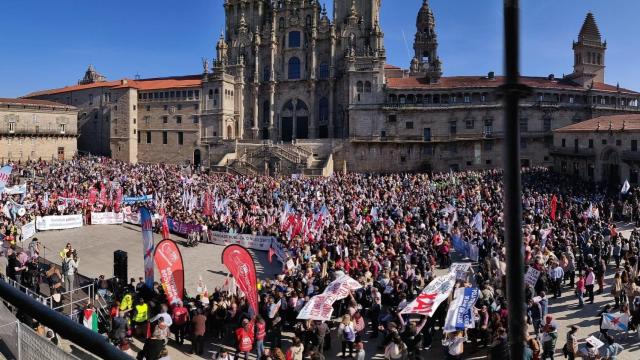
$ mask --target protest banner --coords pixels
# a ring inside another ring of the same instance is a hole
[[[263,251],[267,251],[271,245],[275,238],[270,236],[259,236],[247,234],[234,234],[212,231],[210,231],[207,242],[212,244],[227,246],[225,245],[235,244],[240,245],[246,248]],[[278,256],[278,249],[275,250],[275,255]]]
[[[525,275],[525,283],[533,287],[534,287],[537,282],[541,272],[532,267],[528,267],[528,269]]]
[[[123,196],[122,199],[122,204],[136,204],[134,203],[153,201],[153,195],[149,194],[150,195],[132,196],[134,197],[128,196]]]
[[[35,221],[32,221],[23,225],[21,228],[22,239],[23,241],[28,239],[34,236],[36,232],[36,225]]]
[[[154,275],[153,267],[154,263],[153,257],[154,251],[153,228],[153,224],[150,211],[143,206],[140,210],[140,223],[142,228],[143,246],[143,254],[145,278],[145,284],[149,289],[153,289]]]
[[[26,184],[21,184],[23,185],[16,185],[12,187],[5,187],[4,192],[5,194],[10,195],[26,194],[27,190]]]
[[[123,220],[126,223],[138,225],[140,224],[140,220],[139,213],[137,212],[132,212],[130,205],[129,207],[125,207],[123,213],[124,213]]]
[[[198,224],[193,224],[176,221],[172,219],[167,218],[167,223],[170,230],[177,234],[186,236],[192,233],[198,232],[202,232],[202,226]]]
[[[81,213],[76,215],[60,215],[52,216],[36,217],[36,228],[41,231],[48,230],[60,230],[65,229],[78,228],[83,226],[83,221]]]
[[[253,312],[252,316],[257,315],[258,311],[257,277],[256,273],[255,264],[251,255],[246,249],[238,245],[233,244],[228,246],[223,250],[222,257],[222,262],[227,268],[235,280],[238,287],[245,295],[250,308]]]
[[[184,288],[184,268],[181,253],[176,243],[168,239],[164,239],[157,246],[154,253],[154,261],[160,274],[162,286],[170,304],[174,304],[182,300]]]
[[[450,265],[449,271],[452,273],[456,274],[456,279],[459,280],[466,280],[468,276],[468,273],[471,268],[472,263],[454,263]]]
[[[311,298],[300,311],[298,314],[297,319],[306,319],[327,321],[330,320],[333,312],[333,302],[346,298],[349,295],[351,291],[362,288],[362,285],[348,275],[343,275],[329,284],[322,294],[317,295]]]
[[[437,277],[423,289],[422,293],[417,296],[417,298],[407,305],[401,312],[401,314],[417,314],[431,317],[442,302],[447,299],[453,288],[456,281],[456,277],[455,273],[450,273],[446,275]]]
[[[474,322],[472,309],[479,297],[479,289],[475,288],[458,288],[455,293],[454,299],[449,306],[443,332],[448,333],[458,331],[463,331],[466,329],[474,327],[475,323]]]
[[[109,225],[122,224],[124,221],[124,215],[122,212],[118,213],[112,212],[103,212],[99,213],[93,212],[91,214],[91,225]]]
[[[0,169],[0,194],[4,192],[6,184],[9,180],[11,172],[12,172],[13,168],[11,165],[6,165],[1,168]]]

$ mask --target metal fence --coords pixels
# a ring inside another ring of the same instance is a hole
[[[13,314],[4,304],[0,303],[0,354],[9,360],[13,359],[20,360],[40,360],[44,359],[59,360],[78,360],[77,357],[64,351],[45,337],[41,336],[28,326],[17,320]]]

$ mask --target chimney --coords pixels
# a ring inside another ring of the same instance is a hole
[[[126,85],[128,83],[127,79],[122,79],[121,81],[121,85]]]
[[[488,74],[488,79],[491,80],[495,80],[495,75],[494,71],[490,71]]]

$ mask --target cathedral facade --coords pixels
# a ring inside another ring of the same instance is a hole
[[[336,168],[357,171],[388,172],[495,168],[501,164],[504,114],[501,87],[505,79],[491,71],[479,76],[445,76],[446,60],[439,57],[436,18],[427,0],[417,10],[413,55],[404,68],[388,64],[380,22],[381,0],[335,0],[332,15],[316,0],[225,0],[225,30],[216,43],[214,59],[203,60],[202,74],[166,78],[107,81],[91,67],[78,85],[33,93],[27,97],[57,101],[79,108],[79,150],[116,157],[127,161],[189,163],[247,173],[278,172],[326,175]],[[588,13],[576,39],[572,44],[574,68],[567,76],[521,77],[521,82],[531,88],[530,94],[521,101],[519,120],[522,134],[521,148],[522,166],[553,165],[553,130],[594,117],[638,112],[640,93],[605,83],[606,45],[592,13]]]

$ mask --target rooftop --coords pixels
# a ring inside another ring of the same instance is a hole
[[[505,84],[505,77],[496,75],[493,79],[486,76],[458,76],[444,77],[440,78],[439,82],[434,84],[428,83],[426,79],[412,76],[400,78],[387,78],[387,87],[391,89],[454,89],[477,88],[495,88]],[[583,90],[582,86],[570,80],[560,78],[521,76],[520,80],[523,84],[535,89],[576,90]],[[617,86],[601,83],[594,83],[593,89],[601,91],[618,92],[633,94],[640,94],[632,90],[621,88]]]
[[[130,88],[135,88],[139,90],[152,90],[176,88],[180,88],[197,87],[201,86],[201,75],[188,75],[186,76],[179,76],[133,80],[129,79],[124,79],[112,81],[105,81],[68,86],[61,88],[38,91],[25,95],[24,98],[36,97],[46,95],[52,95],[94,88],[111,88],[115,89]]]
[[[7,105],[30,106],[37,106],[56,107],[68,109],[75,109],[75,107],[68,105],[46,100],[27,99],[21,98],[0,98],[0,104]]]
[[[607,131],[619,132],[624,131],[640,132],[640,114],[628,114],[626,115],[621,115],[603,116],[591,119],[554,130],[554,132],[561,133],[586,132]]]

